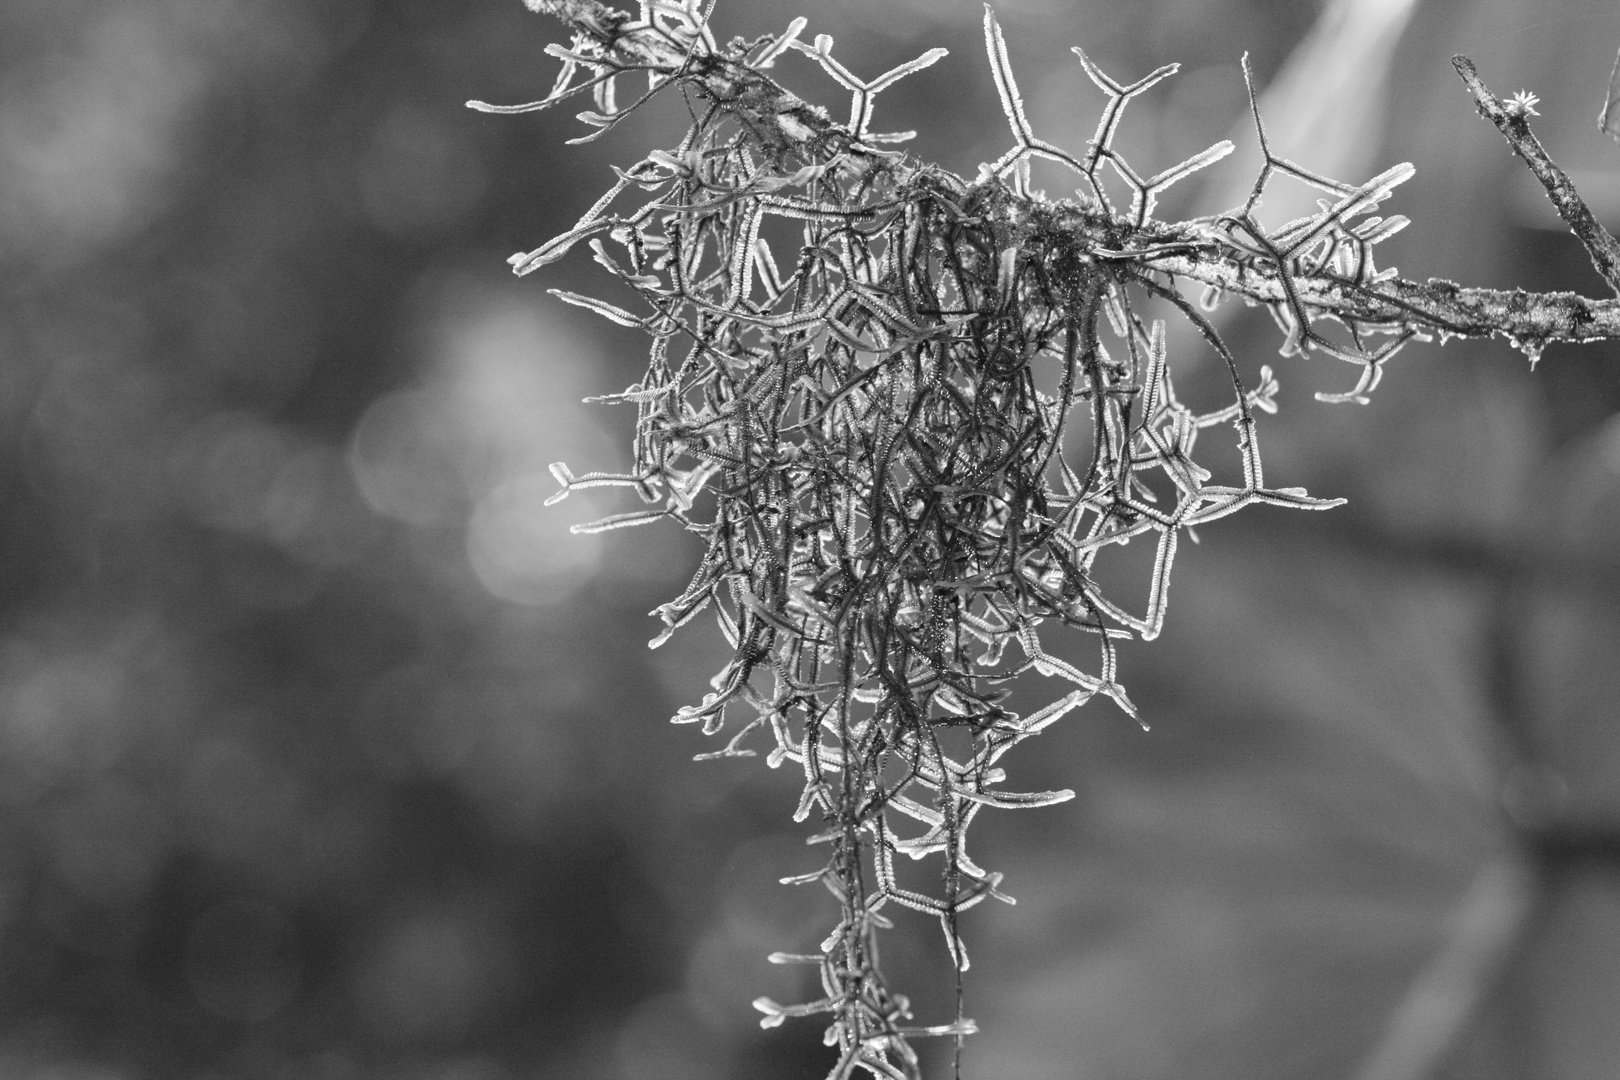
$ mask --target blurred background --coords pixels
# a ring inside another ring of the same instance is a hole
[[[478,116],[463,101],[534,101],[551,86],[559,27],[512,0],[5,0],[0,18],[0,1076],[31,1080],[662,1080],[821,1077],[829,1063],[815,1021],[761,1033],[749,1001],[811,994],[803,972],[764,961],[819,941],[834,912],[828,896],[774,883],[819,864],[789,820],[799,786],[751,761],[690,763],[709,744],[666,717],[700,695],[724,648],[705,625],[651,654],[649,610],[682,587],[699,548],[673,529],[571,537],[566,527],[620,507],[582,493],[549,510],[549,461],[609,469],[627,462],[630,413],[579,402],[638,378],[644,342],[545,295],[545,287],[610,290],[581,253],[517,281],[503,261],[567,228],[624,166],[684,131],[680,103],[662,100],[589,147],[570,115]],[[1183,546],[1166,635],[1125,650],[1123,676],[1153,731],[1095,703],[1007,762],[1017,784],[1078,789],[1062,807],[980,818],[976,854],[1021,902],[969,915],[968,1076],[1043,1080],[1613,1077],[1620,1050],[1620,407],[1620,348],[1550,348],[1535,372],[1504,342],[1409,345],[1367,407],[1316,404],[1355,373],[1329,361],[1278,361],[1271,320],[1237,309],[1225,325],[1249,364],[1278,364],[1284,409],[1261,425],[1270,481],[1351,500],[1327,515],[1252,509]],[[1538,132],[1611,227],[1620,226],[1620,151],[1594,124],[1620,35],[1620,16],[1606,0],[1004,0],[997,7],[1037,131],[1070,149],[1085,145],[1102,102],[1067,49],[1076,43],[1121,79],[1178,59],[1181,75],[1130,106],[1118,146],[1150,173],[1230,134],[1241,149],[1163,213],[1211,213],[1242,200],[1256,162],[1237,59],[1250,50],[1278,152],[1356,183],[1402,159],[1419,171],[1387,207],[1415,224],[1379,250],[1407,276],[1602,295],[1603,285],[1495,131],[1476,117],[1447,60],[1466,50],[1495,91],[1539,94]],[[874,74],[937,44],[952,57],[884,95],[883,129],[919,128],[916,153],[970,175],[1008,144],[969,0],[722,1],[719,33],[759,36],[804,13],[855,71]],[[885,948],[900,984],[938,984],[943,949],[933,924],[905,917]],[[804,57],[785,59],[781,79],[839,114],[843,98]],[[1179,352],[1190,388],[1209,365],[1190,344]],[[1273,221],[1300,213],[1280,186],[1265,207]]]

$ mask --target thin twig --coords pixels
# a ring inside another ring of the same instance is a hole
[[[1616,293],[1620,295],[1620,243],[1597,221],[1569,178],[1554,162],[1528,127],[1528,107],[1507,105],[1490,92],[1479,77],[1473,63],[1460,53],[1452,58],[1453,65],[1474,97],[1479,113],[1493,123],[1542,184],[1557,211],[1587,250],[1596,270]]]

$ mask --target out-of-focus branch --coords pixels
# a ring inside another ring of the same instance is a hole
[[[1603,105],[1598,120],[1600,130],[1620,141],[1620,51],[1617,51],[1616,59],[1611,71]]]
[[[1357,1073],[1358,1080],[1423,1080],[1431,1076],[1482,1000],[1520,940],[1522,929],[1536,901],[1537,889],[1533,875],[1516,857],[1508,856],[1484,866],[1450,917],[1444,942],[1411,985],[1391,1017],[1383,1038]]]
[[[1527,118],[1531,111],[1528,104],[1516,99],[1505,104],[1483,84],[1474,65],[1465,55],[1453,56],[1452,63],[1472,94],[1481,115],[1492,122],[1545,188],[1555,208],[1587,250],[1595,268],[1616,293],[1620,295],[1620,243],[1596,220],[1568,176],[1550,157],[1530,129]]]

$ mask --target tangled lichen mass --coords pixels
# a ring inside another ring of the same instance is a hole
[[[1327,398],[1365,400],[1392,354],[1411,338],[1453,326],[1457,305],[1374,267],[1373,247],[1407,222],[1373,213],[1413,171],[1401,164],[1358,186],[1319,176],[1272,153],[1255,110],[1265,166],[1246,205],[1219,216],[1169,224],[1152,218],[1160,192],[1231,151],[1227,142],[1145,179],[1110,146],[1128,102],[1175,69],[1122,85],[1075,50],[1108,101],[1092,144],[1077,156],[1041,140],[1030,127],[994,13],[985,9],[984,42],[1015,145],[971,182],[887,148],[911,136],[870,131],[879,92],[939,60],[938,48],[869,82],[842,65],[828,36],[802,42],[803,18],[778,35],[719,44],[696,0],[644,0],[637,18],[585,0],[525,0],[576,30],[551,95],[522,112],[591,92],[596,107],[579,115],[600,134],[655,92],[684,93],[695,121],[677,146],[636,161],[572,230],[511,262],[526,274],[582,243],[639,298],[639,308],[554,290],[560,298],[652,336],[645,377],[612,399],[637,406],[633,471],[620,475],[554,470],[563,490],[615,484],[634,489],[646,508],[580,527],[583,532],[672,520],[701,539],[705,553],[687,589],[655,612],[666,626],[653,645],[699,615],[711,612],[735,652],[706,697],[675,715],[726,741],[707,757],[755,755],[803,774],[795,819],[819,821],[826,865],[794,881],[824,884],[838,900],[838,921],[815,954],[772,957],[817,966],[823,996],[803,1004],[756,1003],[770,1026],[789,1016],[829,1013],[827,1040],[839,1053],[832,1075],[917,1076],[913,1037],[970,1033],[960,1005],[947,1021],[920,1026],[877,964],[877,936],[892,905],[936,916],[959,974],[968,964],[957,915],[1001,891],[1001,876],[972,859],[965,840],[980,809],[1047,806],[1073,794],[1009,790],[1001,761],[1011,748],[1100,694],[1135,715],[1116,673],[1115,641],[1160,632],[1179,535],[1257,502],[1313,510],[1338,504],[1265,482],[1255,413],[1275,411],[1271,369],[1251,388],[1205,312],[1229,292],[1269,307],[1284,331],[1284,354],[1320,350],[1359,367],[1355,388]],[[1164,315],[1188,320],[1227,367],[1231,395],[1223,408],[1199,414],[1176,397]],[[782,89],[764,73],[790,48],[806,53],[853,95],[847,125]],[[1252,215],[1266,185],[1280,173],[1324,191],[1321,212],[1268,231]],[[1143,596],[1104,595],[1098,565],[1137,537],[1157,546]],[[1234,430],[1242,483],[1219,483],[1200,458],[1202,431]],[[1058,699],[1025,716],[1007,707],[1010,683],[1031,671],[1068,684]],[[1076,200],[1051,202],[1029,185],[1032,158],[1056,161],[1080,178]],[[1047,651],[1041,635],[1055,626],[1092,636],[1098,658],[1087,670]],[[937,886],[924,894],[896,882],[895,860],[938,857]],[[773,216],[801,231],[796,252],[768,243],[761,226]],[[1105,165],[1132,192],[1129,207],[1114,208],[1102,182]],[[1568,318],[1614,319],[1602,304],[1570,297]],[[1581,336],[1543,321],[1526,339]],[[641,76],[648,90],[627,107],[622,85]],[[1183,294],[1182,282],[1204,287],[1203,305]]]

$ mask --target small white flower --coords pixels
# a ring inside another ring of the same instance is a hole
[[[1538,96],[1526,90],[1521,89],[1511,99],[1504,103],[1504,107],[1509,114],[1516,117],[1533,116],[1540,115],[1534,107],[1539,101]]]

